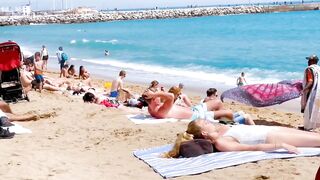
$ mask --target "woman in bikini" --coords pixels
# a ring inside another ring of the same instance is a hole
[[[286,149],[289,153],[293,153],[298,154],[299,152],[296,147],[320,147],[320,134],[312,132],[303,131],[295,129],[285,127],[275,126],[266,126],[258,125],[252,126],[244,125],[228,126],[217,123],[213,123],[209,121],[201,119],[199,119],[189,123],[186,133],[190,135],[195,139],[206,139],[210,141],[216,148],[219,151],[225,152],[230,151],[271,151],[279,149]],[[176,151],[180,148],[176,148],[171,151],[167,154],[173,154],[177,157],[179,156],[179,152],[171,152]]]
[[[79,71],[79,79],[82,80],[84,80],[82,81],[91,87],[92,87],[91,81],[90,74],[85,68],[84,66],[80,66]]]

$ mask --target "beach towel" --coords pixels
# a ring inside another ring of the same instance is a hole
[[[7,128],[9,128],[10,133],[11,132],[15,132],[13,133],[19,134],[32,133],[32,132],[31,130],[24,127],[16,123],[12,123],[14,124],[14,126],[6,127],[2,127],[6,129]]]
[[[320,127],[320,85],[319,87],[320,81],[320,76],[319,78],[320,72],[320,67],[317,65],[311,65],[307,68],[310,69],[313,74],[313,85],[310,92],[308,97],[307,94],[303,94],[301,100],[301,105],[305,107],[304,112],[304,129],[309,130],[314,129],[318,127]],[[305,75],[303,82],[303,87],[306,87],[307,83],[307,82],[306,72]]]
[[[155,124],[168,122],[172,122],[183,121],[188,122],[192,120],[186,120],[188,119],[182,120],[180,120],[173,118],[158,119],[154,118],[150,115],[140,114],[136,115],[127,115],[128,119],[135,123],[136,124]]]
[[[306,156],[320,156],[320,148],[298,148],[301,154],[290,154],[283,150],[279,150],[271,152],[255,151],[249,151],[227,152],[219,152],[208,154],[202,155],[197,157],[187,158],[161,158],[160,155],[165,152],[170,151],[173,145],[167,145],[148,149],[138,150],[133,152],[134,156],[138,158],[146,163],[156,172],[160,174],[164,178],[170,178],[179,176],[190,175],[201,173],[216,169],[221,168],[242,164],[249,162],[253,162],[261,160],[272,159],[286,158],[290,158]]]
[[[300,97],[300,93],[302,89],[302,80],[296,80],[292,81],[286,80],[277,83],[269,84],[259,84],[247,85],[231,89],[226,91],[221,94],[221,99],[222,101],[226,98],[230,99],[249,105],[256,107],[262,107],[269,106],[282,103],[289,100]]]

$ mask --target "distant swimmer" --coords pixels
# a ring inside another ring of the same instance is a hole
[[[111,53],[107,50],[105,50],[105,56],[109,56],[110,54]]]

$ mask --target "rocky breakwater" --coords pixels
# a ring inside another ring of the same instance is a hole
[[[201,8],[179,9],[155,10],[131,11],[119,11],[105,12],[101,12],[86,14],[67,14],[32,16],[6,16],[0,17],[0,26],[20,25],[41,24],[51,24],[55,23],[64,24],[76,23],[99,22],[125,20],[150,19],[178,18],[191,17],[205,16],[222,15],[239,14],[250,13],[264,13],[265,11],[263,7],[255,6],[239,6],[235,7],[221,7]]]

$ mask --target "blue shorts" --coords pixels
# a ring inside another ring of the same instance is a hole
[[[114,98],[118,97],[119,94],[118,91],[113,91],[110,93],[110,97],[116,97]]]
[[[44,81],[44,79],[42,75],[35,75],[35,79],[37,83],[39,83]]]
[[[66,61],[62,60],[60,62],[60,71],[64,66]]]
[[[235,122],[239,124],[245,124],[245,118],[241,115],[238,113],[234,113],[233,115],[234,119],[234,123]]]
[[[211,121],[214,121],[214,112],[212,111],[208,111],[207,108],[206,103],[202,103],[198,105],[192,107],[191,109],[193,112],[191,119],[192,121],[195,120],[199,119],[203,119]]]

